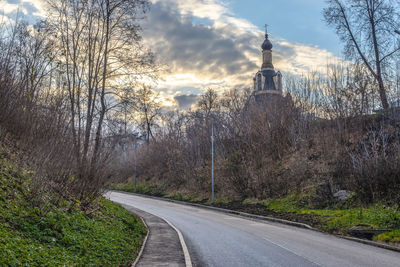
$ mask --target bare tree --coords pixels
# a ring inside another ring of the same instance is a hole
[[[149,144],[150,138],[154,138],[153,132],[153,128],[157,125],[157,121],[161,115],[161,104],[158,98],[159,96],[152,90],[144,84],[141,88],[136,91],[135,105],[134,107],[138,115],[139,124],[142,129],[146,134],[146,140]]]
[[[108,114],[117,110],[126,102],[125,96],[126,85],[121,80],[135,80],[139,75],[143,76],[153,66],[153,55],[141,46],[141,40],[139,20],[147,9],[148,4],[147,0],[91,0],[87,1],[77,0],[48,0],[47,18],[45,24],[54,47],[54,57],[62,76],[62,88],[68,93],[70,123],[69,128],[72,134],[77,168],[77,175],[82,184],[82,195],[85,189],[85,185],[89,186],[97,184],[100,171],[99,166],[103,166],[110,153],[102,153],[103,149],[108,145],[103,142]],[[129,87],[131,91],[134,87]]]
[[[218,96],[217,92],[213,89],[212,88],[208,88],[206,92],[202,95],[201,95],[197,105],[203,112],[205,112],[206,117],[210,117],[208,116],[212,113],[211,112],[219,108],[220,105],[218,101]]]
[[[101,136],[106,113],[115,106],[114,102],[118,100],[118,94],[119,89],[117,80],[122,77],[136,75],[138,70],[145,64],[149,64],[151,60],[146,53],[140,54],[139,42],[141,38],[139,34],[138,17],[146,6],[146,1],[103,0],[99,1],[59,0],[49,0],[48,18],[46,22],[48,28],[59,51],[56,58],[64,74],[64,83],[69,95],[71,120],[71,130],[74,137],[77,159],[81,166],[86,166],[90,160],[92,166],[97,161],[101,144]],[[94,140],[91,157],[88,156],[92,140]]]
[[[390,61],[400,50],[400,46],[395,41],[394,34],[394,30],[398,29],[399,21],[399,14],[394,3],[389,0],[327,0],[328,7],[324,9],[324,17],[328,25],[335,27],[337,33],[341,39],[346,44],[345,49],[346,56],[359,60],[365,65],[378,84],[379,93],[382,105],[384,109],[389,108],[387,93],[387,89],[385,85],[385,72]]]

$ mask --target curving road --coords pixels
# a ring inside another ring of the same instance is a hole
[[[194,266],[227,266],[231,267],[238,266],[317,266],[400,266],[400,253],[362,244],[313,231],[274,223],[254,221],[241,217],[226,214],[210,210],[117,192],[109,192],[108,197],[113,201],[142,210],[168,220],[181,231],[188,247]]]

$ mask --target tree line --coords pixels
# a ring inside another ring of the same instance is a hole
[[[116,157],[123,158],[116,149],[123,138],[130,138],[134,140],[136,136],[128,135],[127,122],[133,110],[140,114],[137,123],[151,135],[148,125],[152,124],[152,112],[159,113],[159,105],[155,102],[156,94],[144,84],[152,80],[159,67],[155,64],[154,55],[142,45],[140,22],[150,7],[147,0],[49,0],[46,4],[46,18],[32,26],[21,20],[13,21],[2,20],[0,39],[0,126],[2,141],[13,139],[24,152],[24,162],[33,170],[38,192],[56,196],[57,201],[67,198],[76,198],[86,205],[98,196],[108,180],[119,171],[119,165],[114,165]]]
[[[304,194],[312,205],[328,205],[332,200],[334,193],[339,190],[348,190],[356,193],[359,200],[365,203],[384,201],[400,204],[400,141],[399,137],[400,37],[396,32],[400,29],[399,6],[397,2],[388,0],[329,0],[323,12],[325,22],[334,29],[345,45],[344,49],[345,61],[327,65],[325,73],[311,72],[301,76],[285,75],[286,97],[261,105],[253,101],[251,89],[236,88],[220,94],[212,88],[200,96],[195,108],[187,112],[175,112],[168,114],[164,127],[149,145],[141,147],[138,158],[139,174],[142,183],[157,185],[156,189],[168,194],[179,192],[206,198],[210,198],[211,186],[211,128],[215,128],[216,151],[215,164],[216,196],[240,199],[251,198],[262,199],[280,197],[290,194]]]

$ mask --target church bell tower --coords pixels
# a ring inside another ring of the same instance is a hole
[[[267,26],[266,24],[265,39],[261,46],[262,52],[262,65],[260,70],[258,71],[253,79],[254,87],[254,93],[257,99],[257,95],[263,95],[262,98],[271,98],[271,95],[282,95],[282,76],[280,72],[276,72],[273,65],[272,61],[272,51],[273,45],[269,39],[269,35],[267,30]]]

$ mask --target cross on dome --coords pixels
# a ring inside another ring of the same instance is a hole
[[[265,40],[261,47],[262,47],[263,50],[271,50],[273,46],[269,39],[268,30],[269,25],[267,24],[265,24]]]

